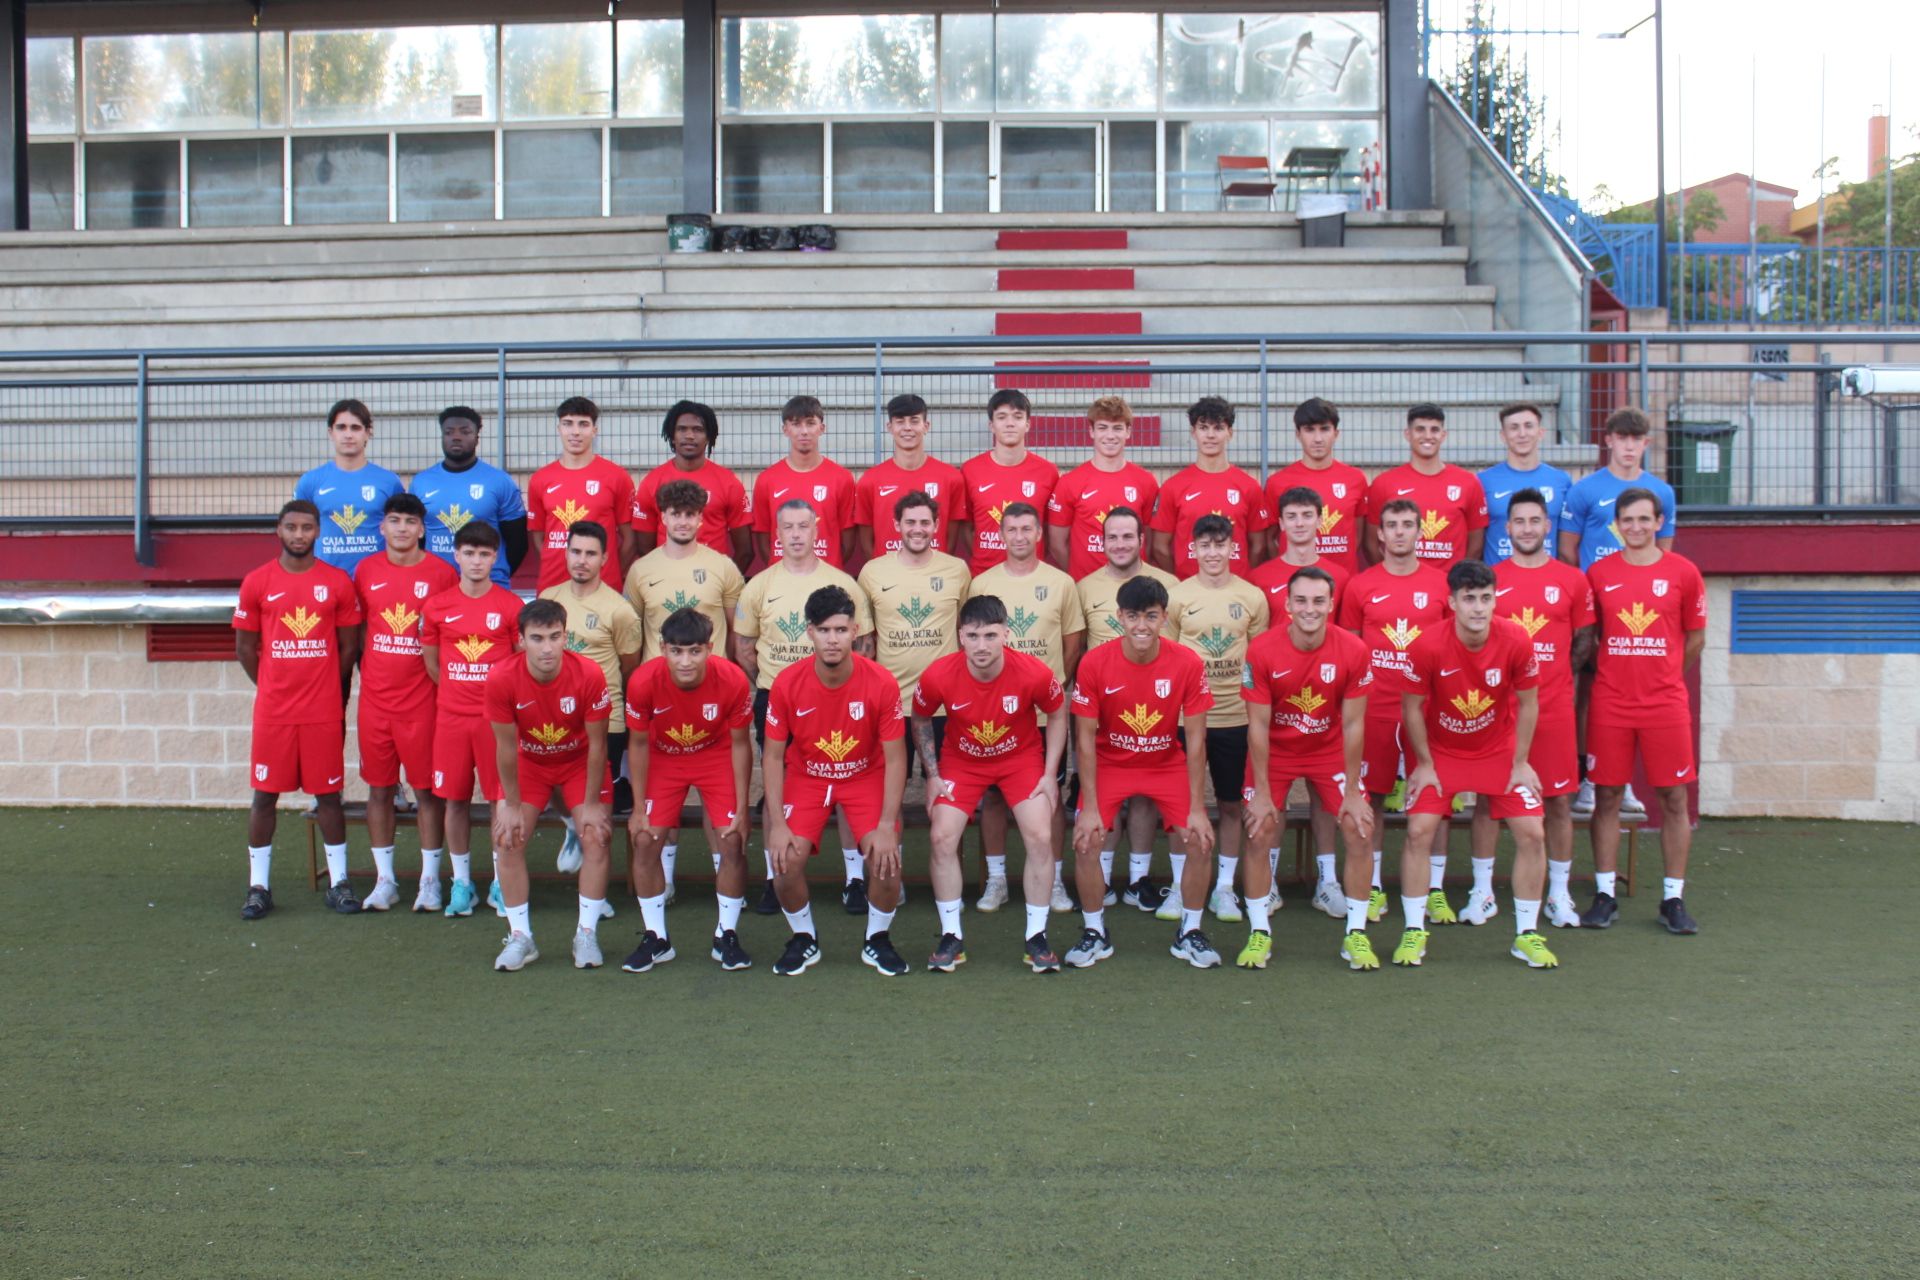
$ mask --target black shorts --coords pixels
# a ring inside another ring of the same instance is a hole
[[[1209,727],[1206,731],[1206,752],[1208,769],[1216,799],[1220,803],[1238,803],[1243,797],[1248,754],[1247,726]]]
[[[913,775],[916,760],[919,760],[917,743],[909,720],[908,731],[905,736],[907,749],[907,763],[906,778],[910,780]],[[944,735],[947,717],[942,715],[929,717],[936,751],[944,751]],[[927,777],[925,762],[920,759],[920,772],[923,779]]]
[[[755,688],[752,704],[753,728],[756,743],[763,755],[766,736],[766,719],[770,702],[770,689]]]

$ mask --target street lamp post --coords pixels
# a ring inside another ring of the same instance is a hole
[[[1661,0],[1655,0],[1652,13],[1618,32],[1601,33],[1600,39],[1621,40],[1649,21],[1653,22],[1656,66],[1656,191],[1655,210],[1656,244],[1655,262],[1656,304],[1664,310],[1670,304],[1669,282],[1666,258],[1669,232],[1664,159],[1664,36]]]

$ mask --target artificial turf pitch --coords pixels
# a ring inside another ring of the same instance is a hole
[[[587,974],[571,969],[572,896],[559,884],[535,892],[542,960],[517,976],[489,971],[503,929],[495,917],[331,916],[305,887],[297,821],[283,820],[274,915],[244,924],[243,815],[211,812],[4,810],[8,926],[0,943],[0,1276],[1108,1276],[1113,1275],[1858,1276],[1915,1274],[1919,950],[1894,912],[1915,881],[1912,827],[1717,820],[1700,828],[1688,896],[1704,932],[1681,940],[1655,929],[1658,863],[1611,933],[1552,934],[1563,968],[1533,973],[1505,955],[1511,922],[1437,930],[1425,969],[1352,974],[1336,959],[1339,926],[1290,897],[1268,971],[1196,971],[1166,955],[1172,927],[1126,908],[1109,911],[1119,954],[1093,971],[1038,978],[1019,964],[1019,900],[994,917],[968,913],[969,963],[953,976],[920,971],[936,922],[921,888],[893,930],[915,973],[885,981],[856,961],[860,925],[818,893],[825,960],[797,981],[771,977],[785,922],[747,915],[753,970],[726,975],[706,958],[712,899],[690,889],[669,914],[681,958],[645,976],[618,971],[639,922],[630,898],[600,930],[610,966]],[[1208,922],[1229,962],[1245,931]],[[1392,915],[1372,929],[1383,959],[1399,929]],[[1078,936],[1077,916],[1053,923],[1058,950]]]

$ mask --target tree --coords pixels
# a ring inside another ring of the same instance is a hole
[[[1682,208],[1679,193],[1667,196],[1669,233],[1674,239],[1689,242],[1699,241],[1725,223],[1726,213],[1713,191],[1701,190],[1687,197],[1684,204],[1685,225],[1683,238],[1681,222]],[[1655,221],[1654,201],[1649,201],[1644,204],[1617,208],[1603,215],[1605,221],[1615,223],[1647,224]]]
[[[1494,44],[1494,9],[1476,0],[1468,24],[1472,43],[1451,72],[1443,78],[1443,84],[1490,143],[1530,187],[1559,194],[1567,193],[1566,179],[1554,168],[1550,152],[1554,131],[1548,124],[1545,98],[1536,91],[1528,71],[1514,64],[1506,50]]]
[[[1827,201],[1827,243],[1872,247],[1885,243],[1885,174],[1864,181],[1842,184],[1837,194]],[[1920,246],[1920,151],[1895,158],[1892,172],[1893,194],[1892,244],[1902,247]]]

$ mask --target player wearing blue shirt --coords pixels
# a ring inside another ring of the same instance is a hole
[[[315,550],[317,558],[351,576],[360,560],[385,548],[381,522],[386,500],[406,491],[398,475],[367,460],[373,428],[372,415],[363,402],[344,398],[330,409],[327,420],[332,459],[300,476],[293,497],[314,503],[320,511],[320,534]]]
[[[417,473],[410,489],[427,506],[426,547],[429,552],[457,566],[453,541],[460,528],[476,519],[493,527],[501,536],[501,553],[495,560],[492,579],[504,588],[527,551],[527,512],[520,489],[507,473],[477,457],[482,418],[476,410],[461,405],[445,408],[439,416],[444,461]]]
[[[1483,559],[1489,566],[1510,558],[1512,551],[1507,529],[1508,506],[1513,495],[1526,488],[1537,489],[1546,500],[1549,513],[1558,513],[1572,485],[1569,473],[1540,461],[1540,449],[1543,437],[1542,415],[1538,407],[1529,403],[1506,404],[1499,412],[1500,432],[1508,454],[1503,462],[1479,473],[1490,521]]]
[[[1609,454],[1608,465],[1575,483],[1568,493],[1559,521],[1559,558],[1587,570],[1597,561],[1622,549],[1623,544],[1614,526],[1615,504],[1621,492],[1630,487],[1648,488],[1660,499],[1663,518],[1655,541],[1661,551],[1672,550],[1675,531],[1675,496],[1669,484],[1641,469],[1650,434],[1650,423],[1642,411],[1630,407],[1614,411],[1605,422],[1604,438]]]

